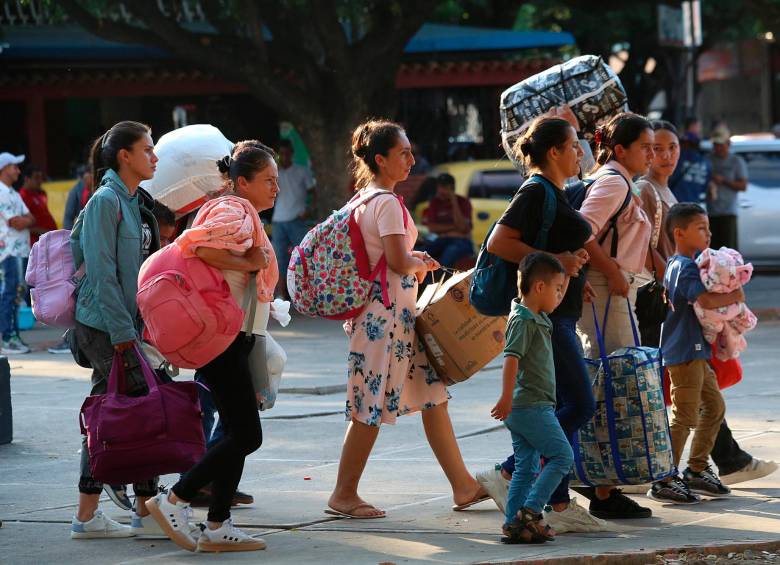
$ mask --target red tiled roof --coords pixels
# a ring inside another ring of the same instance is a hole
[[[188,94],[211,94],[244,92],[248,90],[245,86],[220,79],[211,73],[192,68],[135,67],[123,65],[108,67],[13,67],[0,70],[0,99],[23,98],[25,92],[33,91],[45,97],[84,96],[84,89],[92,89],[92,96],[122,96]]]
[[[453,86],[507,86],[520,81],[560,62],[556,59],[523,59],[516,60],[450,61],[440,62],[434,61],[411,63],[403,63],[400,67],[396,81],[396,85],[398,89],[413,88],[429,88]]]
[[[246,92],[247,88],[243,85],[226,81],[211,73],[192,68],[136,66],[124,63],[113,66],[48,67],[44,66],[11,66],[0,70],[0,98],[24,98],[24,92],[34,89],[39,95],[57,97],[84,95],[84,88],[93,88],[95,96],[161,95],[172,94],[208,94]],[[560,62],[552,59],[527,59],[523,60],[447,61],[411,62],[401,64],[396,79],[397,89],[473,86],[509,86]]]

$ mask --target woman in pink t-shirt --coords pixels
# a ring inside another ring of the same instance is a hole
[[[597,131],[596,140],[598,150],[596,180],[588,190],[580,212],[591,225],[593,234],[584,245],[590,256],[588,279],[596,295],[593,301],[600,326],[603,322],[608,299],[609,308],[604,337],[607,356],[620,347],[635,345],[629,317],[629,304],[633,311],[638,287],[644,282],[638,276],[645,268],[652,224],[643,210],[638,190],[631,179],[646,174],[654,158],[654,133],[650,122],[644,117],[630,113],[622,113],[615,116],[604,126]],[[585,304],[577,328],[584,338],[585,355],[597,358],[599,354],[591,305]]]
[[[605,318],[608,302],[609,307],[604,336],[606,355],[621,347],[635,345],[629,316],[633,314],[637,289],[644,281],[637,276],[645,269],[652,228],[652,224],[643,210],[633,178],[646,174],[654,158],[654,132],[649,121],[641,116],[627,112],[616,115],[596,132],[597,156],[596,180],[588,190],[580,212],[591,225],[593,235],[584,244],[590,258],[590,267],[587,277],[594,293],[592,301],[600,326]],[[650,508],[642,507],[613,487],[601,486],[586,495],[591,498],[589,512],[602,519],[630,519],[649,518],[652,514]],[[586,302],[576,328],[582,339],[586,357],[599,358],[599,353],[592,306]]]
[[[356,518],[382,518],[386,513],[358,497],[357,487],[381,425],[395,423],[397,416],[420,411],[428,440],[453,489],[454,509],[460,510],[488,497],[463,463],[447,409],[448,395],[446,387],[429,363],[424,350],[415,333],[415,315],[418,281],[440,266],[425,253],[412,250],[417,237],[417,229],[402,202],[394,193],[396,184],[406,179],[414,163],[409,140],[400,125],[387,121],[368,121],[354,131],[352,144],[353,162],[356,184],[361,194],[378,193],[371,200],[356,209],[356,218],[365,242],[372,270],[384,254],[388,263],[387,278],[390,307],[385,307],[380,283],[376,281],[369,305],[356,317],[344,325],[350,339],[346,417],[350,421],[342,450],[336,486],[329,500],[327,513]]]

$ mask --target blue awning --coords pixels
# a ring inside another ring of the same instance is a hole
[[[103,60],[166,59],[173,57],[168,51],[152,47],[109,41],[93,35],[77,25],[59,25],[55,26],[3,26],[0,38],[0,58],[22,60]],[[406,46],[405,53],[412,54],[443,52],[506,51],[534,48],[555,47],[575,44],[573,36],[567,32],[519,31],[437,24],[425,24]],[[208,24],[190,24],[189,27],[208,32]]]
[[[405,49],[405,53],[461,52],[468,51],[500,51],[575,45],[574,36],[568,32],[519,31],[451,25],[431,24],[424,24],[415,36],[410,40]]]
[[[164,59],[172,57],[167,51],[151,47],[110,41],[103,39],[89,33],[79,26],[71,25],[60,25],[56,26],[4,26],[0,38],[0,59],[31,60],[133,60],[149,58]]]

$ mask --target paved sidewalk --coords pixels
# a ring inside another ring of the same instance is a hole
[[[616,522],[614,532],[562,535],[552,543],[538,546],[507,546],[499,543],[502,516],[490,501],[463,513],[452,512],[449,487],[426,442],[418,415],[401,418],[396,426],[384,426],[361,483],[361,495],[389,511],[386,519],[367,521],[336,519],[322,512],[334,484],[343,433],[345,339],[336,323],[296,318],[290,328],[271,331],[290,356],[278,406],[263,416],[264,445],[248,459],[241,488],[255,495],[255,505],[234,510],[234,521],[269,543],[266,552],[212,556],[184,553],[167,540],[69,540],[67,531],[75,507],[79,441],[76,415],[88,386],[88,371],[76,367],[67,355],[54,356],[44,351],[11,359],[15,430],[15,442],[0,449],[0,564],[69,563],[190,563],[212,560],[228,563],[509,563],[525,561],[579,563],[591,562],[654,563],[656,550],[694,546],[734,551],[741,544],[770,543],[761,548],[780,548],[780,474],[739,486],[733,497],[684,508],[664,506],[640,496],[636,499],[654,510],[650,520]],[[762,322],[749,339],[749,351],[744,355],[745,381],[726,392],[729,422],[742,446],[757,457],[780,460],[780,427],[777,408],[780,395],[780,323]],[[496,361],[472,379],[453,387],[450,411],[465,461],[472,472],[491,467],[511,450],[508,433],[488,415],[500,389],[500,372]],[[38,328],[24,336],[38,348],[58,340],[57,333]],[[129,515],[106,501],[101,505],[108,514],[127,523]],[[162,481],[170,485],[176,478],[169,476]]]
[[[755,273],[752,279],[745,287],[747,303],[760,320],[780,320],[780,271],[775,270],[771,271],[763,271],[759,273]]]

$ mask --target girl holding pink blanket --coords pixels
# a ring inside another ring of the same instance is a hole
[[[224,436],[208,449],[204,457],[171,488],[168,494],[160,494],[146,504],[164,532],[178,545],[191,551],[250,551],[264,549],[266,544],[259,538],[252,538],[234,526],[230,517],[230,506],[242,475],[245,458],[261,446],[262,434],[249,364],[249,356],[257,339],[264,339],[270,305],[279,274],[275,257],[257,212],[273,207],[278,191],[278,174],[274,151],[256,140],[237,143],[231,154],[217,163],[233,193],[204,204],[190,229],[186,230],[176,241],[186,255],[199,257],[208,264],[221,270],[236,300],[241,304],[251,275],[257,273],[257,313],[243,327],[253,329],[240,332],[228,349],[199,370],[214,398],[223,427]],[[211,484],[211,498],[206,527],[195,540],[187,523],[190,503],[204,486]]]

